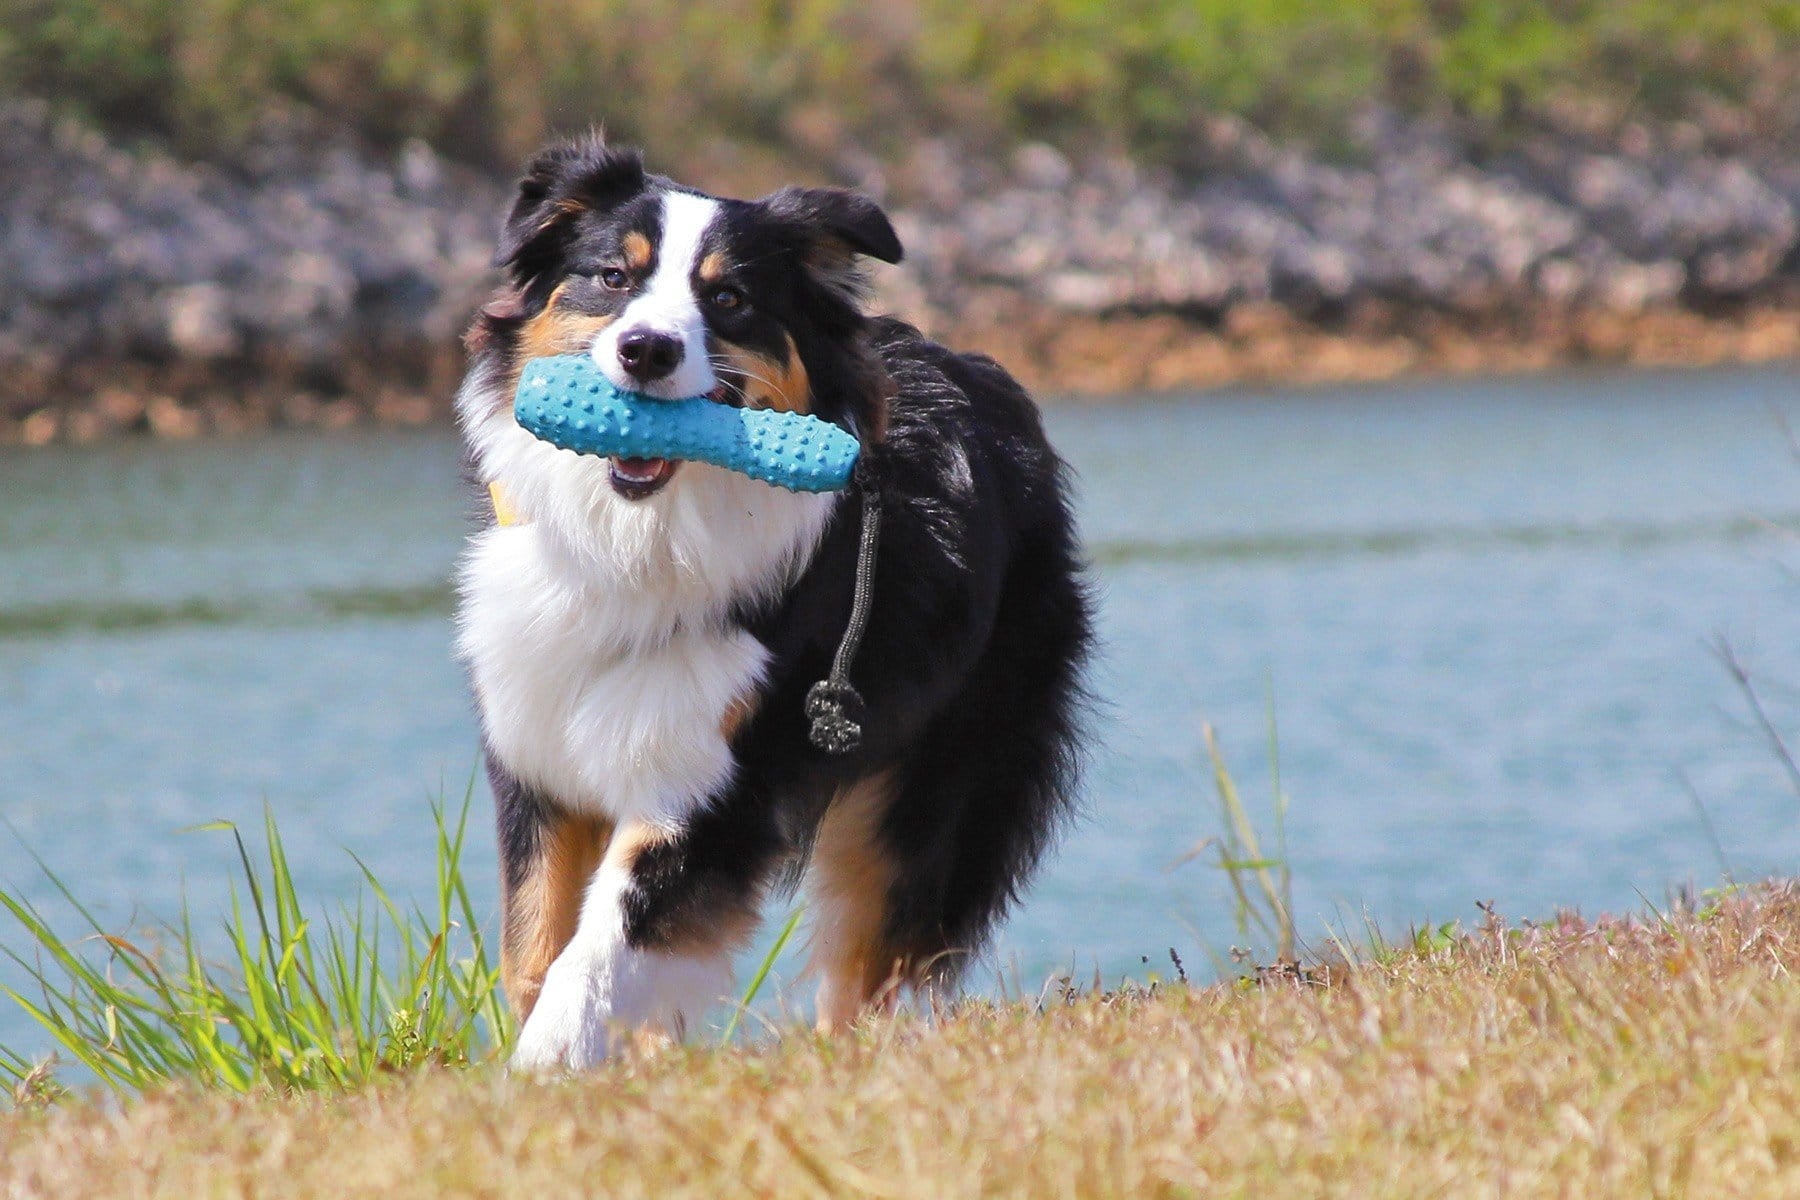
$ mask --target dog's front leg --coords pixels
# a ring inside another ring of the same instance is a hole
[[[680,1038],[730,992],[730,956],[752,933],[762,886],[780,852],[780,839],[766,809],[740,792],[696,813],[684,827],[673,832],[638,822],[620,826],[588,888],[576,932],[549,969],[537,1001],[523,1027],[512,1058],[513,1069],[541,1072],[590,1068],[640,1032]]]

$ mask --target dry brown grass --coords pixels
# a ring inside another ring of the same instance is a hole
[[[1800,953],[1800,887],[1781,883],[1678,917],[1481,929],[1437,950],[1333,972],[1328,986],[1273,971],[1259,984],[1087,997],[1051,1007],[972,1005],[935,1023],[900,1017],[830,1042],[795,1033],[768,1050],[664,1052],[577,1082],[542,1086],[489,1073],[424,1075],[338,1099],[239,1098],[176,1092],[143,1099],[116,1113],[88,1104],[0,1117],[0,1196],[440,1196],[877,1196],[1800,1196],[1800,1028],[1800,991],[1790,974]]]

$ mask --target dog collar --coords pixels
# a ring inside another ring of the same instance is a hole
[[[503,486],[497,482],[492,482],[487,486],[497,526],[508,527],[523,523],[516,508],[512,504]]]

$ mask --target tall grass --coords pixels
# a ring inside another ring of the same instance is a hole
[[[243,876],[235,882],[217,959],[185,909],[179,923],[134,939],[109,929],[40,861],[46,876],[85,928],[79,937],[65,937],[37,905],[0,889],[0,906],[18,922],[34,947],[29,954],[6,947],[3,952],[32,978],[30,993],[4,989],[53,1039],[60,1052],[116,1094],[127,1095],[179,1080],[228,1091],[350,1089],[386,1073],[428,1065],[465,1066],[490,1058],[510,1033],[497,975],[469,898],[461,866],[469,803],[453,817],[436,806],[436,889],[430,907],[407,907],[397,902],[359,859],[366,891],[334,915],[309,912],[300,897],[274,816],[265,815],[262,850],[254,854],[238,827],[223,821],[203,828],[232,837]],[[44,1071],[18,1051],[0,1046],[0,1076],[19,1088],[43,1089]],[[174,947],[171,954],[144,948],[158,942]]]
[[[381,1076],[429,1067],[463,1068],[498,1060],[515,1031],[466,883],[463,857],[470,797],[454,815],[435,805],[435,889],[430,906],[403,906],[359,858],[364,891],[334,914],[310,912],[300,896],[274,815],[265,814],[261,849],[255,851],[231,822],[216,822],[194,830],[231,836],[240,868],[219,938],[207,938],[184,908],[180,923],[129,936],[107,928],[64,881],[39,860],[43,874],[83,928],[76,937],[62,934],[42,908],[0,888],[0,908],[13,917],[30,943],[26,952],[0,941],[0,950],[32,980],[30,990],[0,989],[50,1035],[62,1057],[121,1097],[178,1082],[231,1092],[349,1091]],[[0,1077],[20,1104],[56,1098],[55,1064],[0,1044]],[[730,1044],[802,920],[803,908],[789,915],[731,1011],[718,1043]]]
[[[274,814],[265,813],[260,849],[229,821],[197,828],[231,837],[240,870],[219,936],[208,938],[185,909],[178,923],[130,935],[108,928],[41,859],[38,866],[82,929],[72,937],[24,896],[0,888],[0,906],[25,933],[29,949],[0,948],[33,981],[27,990],[0,988],[52,1038],[60,1056],[122,1098],[176,1082],[231,1092],[349,1091],[381,1076],[431,1066],[459,1068],[496,1060],[513,1035],[494,963],[465,883],[463,857],[470,798],[453,815],[435,805],[435,890],[429,906],[402,905],[359,858],[363,893],[333,914],[314,912],[302,901]],[[1223,831],[1194,852],[1212,848],[1233,889],[1240,931],[1266,939],[1281,963],[1292,963],[1296,950],[1284,826],[1286,802],[1275,775],[1277,851],[1267,852],[1209,726],[1203,732],[1218,794]],[[56,1097],[55,1065],[0,1044],[0,1077],[21,1104]],[[730,1045],[804,916],[798,908],[785,921],[730,1014],[717,1042]]]
[[[1215,866],[1227,876],[1233,897],[1233,914],[1240,936],[1257,938],[1274,951],[1277,963],[1295,964],[1298,950],[1292,902],[1292,877],[1286,842],[1287,797],[1281,786],[1276,728],[1271,710],[1269,727],[1274,848],[1266,851],[1256,821],[1242,796],[1210,724],[1202,726],[1202,737],[1212,775],[1221,821],[1221,833],[1200,842],[1181,861],[1192,861],[1212,852]]]

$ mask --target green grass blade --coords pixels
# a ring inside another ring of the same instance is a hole
[[[69,1059],[121,1096],[177,1079],[230,1090],[350,1088],[384,1070],[437,1063],[468,1064],[485,1059],[509,1034],[498,971],[489,960],[461,863],[473,783],[454,821],[443,805],[435,804],[435,894],[425,903],[402,905],[359,859],[364,885],[354,901],[323,917],[308,914],[272,812],[265,809],[265,847],[254,855],[238,827],[220,820],[195,829],[231,833],[241,879],[233,881],[217,963],[209,958],[184,902],[178,924],[166,927],[173,953],[166,963],[108,929],[34,853],[39,869],[89,932],[78,940],[60,936],[42,910],[0,889],[0,907],[20,927],[34,956],[0,943],[0,954],[25,969],[41,997],[5,991]],[[14,1048],[0,1047],[0,1077],[24,1078],[34,1062]]]
[[[800,924],[804,911],[804,906],[795,909],[787,919],[774,942],[760,964],[741,999],[735,1007],[720,1038],[721,1044],[729,1044],[739,1025],[742,1014],[752,1006],[780,955]]]

